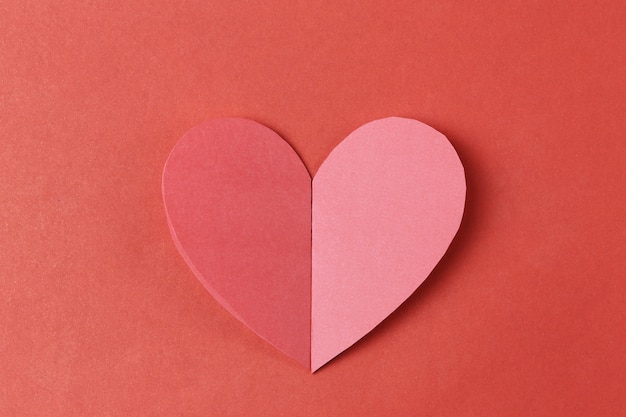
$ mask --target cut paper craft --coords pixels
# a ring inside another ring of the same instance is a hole
[[[177,248],[199,281],[228,311],[264,339],[311,371],[315,371],[367,334],[408,298],[427,277],[445,253],[459,227],[464,210],[466,186],[463,167],[454,149],[444,135],[416,120],[393,117],[367,123],[353,132],[333,150],[312,179],[295,151],[275,132],[255,121],[233,118],[208,121],[187,132],[175,146],[166,163],[163,175],[163,194],[169,226]]]

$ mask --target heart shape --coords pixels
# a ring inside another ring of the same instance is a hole
[[[368,333],[405,301],[427,277],[445,253],[458,229],[464,210],[466,187],[463,167],[454,149],[444,135],[416,120],[392,117],[367,123],[346,137],[329,155],[312,179],[296,152],[274,131],[254,121],[236,118],[218,119],[201,124],[187,132],[175,146],[166,163],[163,175],[163,195],[169,226],[177,248],[199,281],[228,311],[263,338],[310,370],[315,371]]]

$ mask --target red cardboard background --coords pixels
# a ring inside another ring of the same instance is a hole
[[[362,2],[66,1],[3,1],[0,6],[0,416],[349,416],[427,415],[432,416],[619,416],[625,414],[626,339],[625,178],[626,144],[626,5],[616,0],[593,5],[570,1],[430,2],[422,1]],[[313,172],[338,141],[366,121],[393,115],[416,118],[445,133],[456,147],[467,170],[468,208],[459,233],[446,257],[416,294],[375,331],[314,375],[279,353],[226,313],[193,277],[170,238],[160,193],[161,170],[169,151],[184,132],[205,119],[229,116],[250,117],[276,130],[292,144]]]

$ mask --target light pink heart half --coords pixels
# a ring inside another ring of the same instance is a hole
[[[453,147],[441,133],[416,120],[393,117],[370,122],[354,131],[333,150],[312,180],[303,164],[292,148],[273,131],[258,123],[245,119],[220,119],[207,122],[187,132],[170,153],[163,175],[163,194],[169,224],[176,246],[198,279],[225,308],[259,335],[304,366],[315,371],[368,333],[405,301],[426,278],[445,253],[460,224],[464,208],[466,187],[463,167]]]

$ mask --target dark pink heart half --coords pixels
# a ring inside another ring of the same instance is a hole
[[[312,180],[296,152],[272,130],[252,120],[232,118],[209,121],[188,131],[170,153],[163,174],[163,194],[169,224],[176,246],[198,279],[227,310],[263,338],[313,372],[368,333],[400,305],[426,278],[444,254],[457,231],[463,214],[466,187],[463,167],[453,147],[443,135],[421,122],[403,118],[387,118],[368,123],[354,131],[333,150]]]

